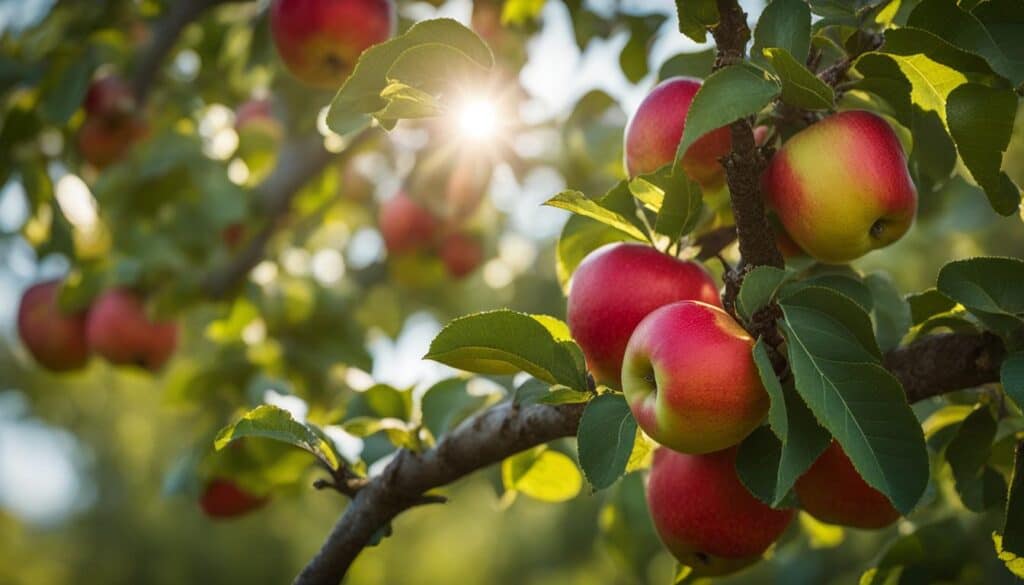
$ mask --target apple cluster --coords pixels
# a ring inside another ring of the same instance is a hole
[[[698,575],[721,575],[737,571],[759,560],[791,523],[795,509],[774,509],[754,497],[742,484],[735,469],[737,445],[764,421],[770,404],[752,357],[754,340],[722,306],[716,282],[700,263],[678,259],[643,244],[621,243],[604,246],[587,256],[573,276],[567,307],[567,321],[597,383],[622,391],[641,429],[661,446],[654,458],[647,485],[647,502],[656,529],[666,548]],[[896,240],[908,230],[916,212],[916,194],[897,135],[882,118],[864,111],[844,111],[830,116],[793,135],[772,157],[761,180],[779,240],[789,255],[806,254],[821,262],[847,262]],[[822,521],[868,530],[890,525],[900,516],[884,495],[867,484],[835,441],[794,485],[800,508]],[[643,100],[625,131],[625,165],[631,178],[674,162],[688,112],[701,81],[679,76],[662,82]],[[678,161],[682,169],[706,191],[724,188],[724,170],[719,160],[731,150],[729,128],[719,128],[696,141]],[[767,129],[758,129],[758,143],[766,140]]]
[[[29,287],[22,296],[17,315],[17,325],[20,338],[29,352],[40,366],[53,372],[67,372],[84,368],[93,352],[115,365],[135,365],[150,371],[157,371],[169,360],[177,345],[178,326],[172,322],[154,321],[147,314],[141,297],[134,291],[124,288],[112,288],[99,295],[85,311],[65,312],[58,301],[61,282],[47,281]]]

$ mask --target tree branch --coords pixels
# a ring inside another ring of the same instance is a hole
[[[358,151],[360,146],[372,136],[372,130],[367,129],[356,135],[341,153],[332,153],[325,149],[321,135],[312,135],[286,143],[279,153],[277,163],[269,176],[257,187],[260,208],[266,220],[261,229],[254,234],[228,263],[211,271],[202,283],[202,291],[211,298],[222,298],[233,290],[265,256],[267,245],[274,234],[286,223],[292,200],[305,183],[322,172],[332,161],[342,161]]]
[[[169,3],[167,12],[155,27],[150,42],[140,55],[135,67],[135,73],[133,79],[133,90],[138,104],[144,103],[166,57],[177,42],[182,30],[190,23],[197,19],[208,9],[216,5],[231,2],[239,2],[248,0],[176,0]]]
[[[505,403],[475,415],[444,437],[435,448],[418,454],[402,449],[380,475],[370,479],[359,489],[320,550],[294,581],[292,585],[337,585],[363,548],[400,513],[415,506],[436,501],[427,491],[443,486],[524,450],[557,439],[576,435],[584,404],[518,406]],[[994,382],[999,379],[999,366],[1006,353],[1001,340],[990,333],[935,335],[886,353],[884,364],[903,383],[909,402],[916,402],[942,394]]]

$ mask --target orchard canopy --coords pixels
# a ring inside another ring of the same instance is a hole
[[[0,584],[30,585],[293,583],[297,585],[483,585],[744,583],[1011,584],[1024,577],[1024,148],[1024,2],[1014,0],[321,0],[0,0]]]

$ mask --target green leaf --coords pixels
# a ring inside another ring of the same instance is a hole
[[[550,450],[543,445],[515,455],[504,460],[501,467],[502,480],[506,490],[520,492],[535,499],[547,502],[560,502],[569,500],[578,495],[582,487],[582,478],[578,469],[572,459],[562,453]]]
[[[332,101],[327,118],[328,127],[337,134],[346,135],[364,127],[370,122],[370,115],[386,107],[389,103],[380,95],[389,82],[388,78],[392,66],[408,50],[414,47],[430,44],[442,44],[457,50],[481,67],[490,68],[493,64],[493,57],[488,46],[473,32],[453,19],[436,19],[417,22],[407,32],[388,41],[371,47],[362,53],[353,71]]]
[[[912,533],[901,535],[885,547],[876,566],[864,574],[860,580],[860,585],[894,585],[902,582],[901,575],[905,571],[914,577],[906,582],[921,583],[936,583],[956,580],[964,562],[963,550],[970,546],[970,542],[958,519],[953,516],[940,521],[917,527]]]
[[[535,21],[539,19],[547,0],[506,0],[502,6],[501,21],[502,25],[506,25],[521,26]]]
[[[873,301],[871,315],[876,338],[883,352],[897,347],[909,330],[911,322],[910,307],[902,297],[892,281],[887,275],[876,273],[867,275],[864,279],[864,283],[870,290]]]
[[[1017,404],[1018,408],[1024,408],[1024,352],[1018,352],[1010,355],[1005,358],[1000,369],[1000,379],[1004,392]]]
[[[683,76],[692,77],[703,79],[711,74],[715,56],[714,48],[694,53],[683,53],[672,56],[663,63],[658,72],[658,80],[661,81],[672,77]]]
[[[409,390],[400,390],[385,384],[376,384],[364,391],[353,393],[352,398],[347,405],[345,417],[350,418],[369,416],[380,418],[393,418],[401,420],[410,420],[412,413],[412,396]]]
[[[467,380],[458,378],[451,378],[437,383],[426,390],[420,400],[423,425],[428,429],[435,438],[439,438],[469,416],[487,404],[489,400],[488,396],[472,395],[467,392]]]
[[[1024,578],[1024,558],[1020,557],[1013,553],[1004,550],[1002,544],[1002,536],[996,532],[992,532],[992,538],[995,550],[999,559],[1003,561],[1008,571],[1019,578]]]
[[[951,311],[955,307],[957,303],[936,289],[932,288],[920,293],[915,293],[907,295],[906,299],[910,307],[911,313],[911,320],[914,325],[920,324],[930,317]]]
[[[937,284],[939,291],[965,307],[989,328],[1003,335],[1012,335],[1018,332],[1024,323],[1020,316],[1024,311],[1024,289],[1018,285],[1024,281],[1024,261],[1012,258],[979,257],[947,263],[940,271]]]
[[[1020,41],[1019,28],[1024,19],[1024,11],[1019,3],[1012,0],[990,0],[981,4],[970,13],[957,6],[956,0],[925,0],[916,6],[908,18],[908,25],[926,30],[966,51],[984,57],[995,71],[1009,80],[1015,87],[1024,81],[1024,61]]]
[[[744,321],[749,322],[753,315],[766,306],[772,301],[779,288],[790,276],[785,270],[769,266],[757,266],[746,275],[741,286],[736,302],[736,309],[738,314]]]
[[[785,48],[770,48],[763,51],[782,83],[781,97],[786,103],[799,108],[814,110],[827,110],[833,108],[835,96],[833,89],[815,75],[804,65],[796,60]]]
[[[946,448],[945,455],[953,474],[955,488],[963,504],[969,509],[979,513],[995,506],[1001,505],[1006,492],[1006,485],[999,473],[986,465],[990,455],[992,443],[996,435],[997,425],[990,408],[986,405],[978,405],[961,423],[955,435]]]
[[[578,454],[581,469],[594,490],[599,490],[609,487],[624,474],[632,451],[637,431],[637,424],[625,399],[619,394],[602,394],[588,403],[583,413],[577,432]]]
[[[563,387],[552,387],[548,393],[538,399],[536,403],[554,405],[565,404],[584,403],[589,401],[594,397],[593,393],[574,390]]]
[[[435,117],[441,115],[443,108],[436,98],[426,91],[398,82],[392,82],[381,91],[381,97],[388,102],[382,109],[374,113],[374,117],[383,122],[389,124],[402,119],[411,119]]]
[[[949,94],[957,87],[967,82],[966,76],[959,71],[936,61],[924,54],[905,55],[871,52],[863,55],[856,61],[855,67],[866,78],[857,85],[864,89],[878,93],[900,111],[900,119],[907,122],[910,118],[910,114],[901,102],[909,99],[909,103],[918,106],[922,111],[935,113],[947,125],[946,104]]]
[[[741,443],[737,458],[737,469],[742,481],[755,496],[772,506],[778,506],[784,502],[795,482],[825,450],[831,441],[829,433],[821,427],[791,383],[783,385],[776,377],[763,339],[758,339],[753,350],[754,359],[761,379],[771,399],[768,420],[771,432],[763,427]]]
[[[900,512],[908,513],[922,496],[928,480],[928,459],[922,431],[897,379],[880,364],[880,353],[875,342],[869,316],[855,303],[837,292],[820,288],[807,288],[782,299],[780,303],[785,318],[781,325],[786,341],[797,390],[817,419],[838,441],[866,482],[886,495]]]
[[[711,74],[697,92],[689,108],[682,138],[677,150],[676,158],[677,162],[695,141],[710,132],[735,121],[758,112],[780,94],[781,84],[767,72],[746,62],[726,67]]]
[[[873,307],[873,297],[870,289],[861,280],[859,275],[851,271],[849,272],[826,272],[812,276],[804,280],[788,283],[782,289],[779,296],[785,296],[808,287],[826,288],[837,292],[847,297],[858,304],[865,312],[871,311]]]
[[[323,434],[314,429],[312,424],[296,421],[288,411],[272,405],[263,405],[246,413],[237,421],[221,429],[215,438],[214,446],[219,451],[233,441],[245,437],[262,437],[296,446],[311,453],[332,469],[338,469],[340,459],[333,446],[323,438]]]
[[[1008,493],[1006,511],[1002,535],[1001,549],[1019,557],[1024,556],[1024,444],[1018,442],[1016,447],[1013,470]],[[1004,557],[1000,553],[1000,558]]]
[[[968,83],[958,87],[947,96],[946,111],[949,130],[960,156],[976,181],[984,190],[994,210],[1004,216],[1013,215],[1019,211],[1021,197],[1020,190],[1001,168],[1002,158],[1011,138],[1017,107],[1017,95],[1010,89],[996,89],[973,83]]]
[[[720,20],[716,0],[676,0],[676,5],[679,23],[679,31],[697,43],[702,43],[706,41],[707,29],[717,24]]]
[[[512,400],[514,404],[523,406],[538,403],[541,398],[547,395],[550,391],[550,385],[534,378],[530,378],[517,387],[515,391]]]
[[[445,42],[433,42],[415,45],[403,51],[391,65],[387,72],[387,78],[390,84],[397,82],[416,87],[432,94],[451,91],[453,86],[479,79],[492,64],[486,60],[479,61],[465,52]]]
[[[807,3],[801,0],[775,0],[767,4],[758,21],[754,33],[754,42],[751,52],[751,60],[765,64],[763,50],[773,48],[779,48],[784,50],[801,65],[807,60],[810,44],[811,14]]]
[[[542,324],[528,315],[508,310],[498,310],[461,317],[452,321],[435,337],[425,358],[440,362],[453,367],[483,374],[508,374],[524,371],[550,384],[561,384],[576,390],[585,391],[587,387],[585,372],[579,370],[570,352],[554,338]]]
[[[572,215],[566,223],[559,238],[556,251],[556,272],[563,291],[567,292],[570,278],[584,258],[595,250],[606,244],[627,241],[646,241],[646,237],[635,238],[620,230],[581,215]],[[627,218],[639,230],[642,225],[638,218],[634,220],[630,214],[636,214],[636,204],[629,189],[627,181],[622,181],[597,200],[601,206]]]
[[[663,195],[657,210],[658,215],[654,227],[656,232],[668,236],[673,244],[686,235],[693,231],[701,217],[703,206],[703,195],[699,184],[692,180],[680,169],[672,172],[672,166],[667,165],[656,173],[645,176]],[[635,179],[634,182],[644,179]]]
[[[602,206],[598,200],[588,199],[580,191],[568,190],[556,195],[547,201],[545,205],[562,209],[595,220],[624,233],[633,239],[642,240],[646,239],[646,235],[629,220],[624,216],[614,211]]]

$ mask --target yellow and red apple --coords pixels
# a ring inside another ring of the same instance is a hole
[[[844,111],[824,119],[792,136],[774,155],[762,177],[762,186],[767,201],[794,242],[809,255],[822,262],[839,263],[851,261],[873,250],[893,243],[908,231],[916,214],[917,194],[907,168],[906,160],[897,136],[884,119],[867,111]]]
[[[658,535],[670,552],[682,563],[692,568],[697,576],[714,576],[733,573],[757,561],[781,535],[790,523],[794,514],[793,510],[775,510],[757,500],[741,483],[735,470],[736,448],[700,455],[683,454],[661,447],[655,453],[647,485],[647,503]]]
[[[762,384],[752,356],[753,339],[732,317],[720,308],[697,301],[681,301],[657,309],[642,320],[630,338],[622,365],[622,389],[638,424],[652,439],[665,446],[684,453],[708,453],[736,445],[759,425],[768,412],[769,397]]]
[[[627,172],[630,177],[653,172],[659,168],[674,161],[679,143],[685,128],[686,118],[690,105],[702,82],[698,79],[686,77],[673,77],[660,82],[642,101],[626,128],[624,149]],[[721,188],[724,184],[724,170],[718,159],[729,153],[731,148],[731,136],[728,127],[721,127],[703,136],[691,145],[680,161],[681,166],[688,176],[708,191]]]
[[[586,257],[573,275],[567,306],[567,321],[573,337],[583,350],[589,368],[597,382],[621,389],[620,375],[627,344],[635,328],[649,313],[667,304],[683,300],[697,300],[719,305],[720,300],[716,285],[708,272],[699,263],[677,259],[642,244],[611,244],[597,250]]]

